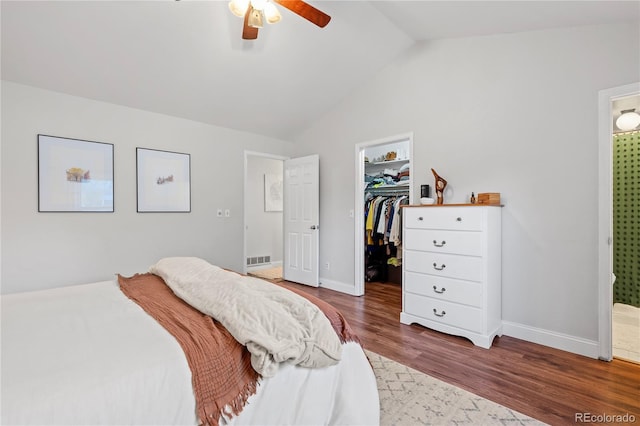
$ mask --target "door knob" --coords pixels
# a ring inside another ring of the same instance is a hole
[[[320,229],[319,228],[319,226],[313,225],[309,228],[312,230]]]

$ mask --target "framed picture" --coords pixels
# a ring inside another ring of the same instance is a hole
[[[114,173],[113,156],[114,148],[112,144],[38,134],[38,212],[114,212]]]
[[[265,207],[265,211],[283,211],[283,180],[282,175],[276,174],[264,174],[264,187]]]
[[[190,183],[190,154],[141,148],[137,148],[136,152],[137,162],[137,212],[191,212]]]

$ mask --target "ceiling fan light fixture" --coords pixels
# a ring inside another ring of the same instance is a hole
[[[640,124],[640,115],[633,109],[629,109],[627,110],[623,110],[620,115],[616,121],[616,125],[620,130],[625,131],[630,131],[636,129]]]
[[[278,22],[283,18],[275,4],[276,3],[321,28],[323,28],[332,20],[330,16],[312,6],[303,0],[230,0],[229,7],[232,12],[239,17],[244,9],[245,12],[243,16],[242,40],[255,40],[258,36],[259,29],[263,28],[263,24],[266,19],[268,24],[273,24]]]
[[[277,8],[273,3],[269,2],[267,2],[264,8],[263,12],[267,23],[272,24],[279,22],[281,19],[281,15]]]
[[[229,3],[229,8],[233,14],[239,17],[244,17],[248,9],[250,0],[231,0]]]
[[[254,28],[262,28],[263,26],[263,15],[262,11],[251,7],[249,11],[248,22],[247,20],[247,25]]]
[[[250,0],[251,4],[252,7],[257,10],[262,11],[263,11],[265,7],[268,3],[268,0]]]

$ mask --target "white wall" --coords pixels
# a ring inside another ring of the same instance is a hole
[[[640,36],[637,24],[587,27],[436,41],[417,45],[344,100],[339,106],[297,137],[299,154],[318,152],[321,158],[321,263],[330,262],[333,268],[322,273],[327,280],[353,285],[353,220],[348,217],[354,198],[354,144],[410,131],[414,131],[414,192],[424,183],[433,184],[432,167],[449,182],[446,203],[465,202],[471,192],[501,192],[503,204],[503,313],[506,333],[596,357],[598,332],[597,276],[598,90],[634,82],[640,74]]]
[[[292,145],[282,141],[172,117],[94,101],[7,82],[2,83],[2,216],[2,293],[41,289],[111,279],[118,273],[126,275],[144,271],[161,257],[179,255],[198,256],[218,265],[238,271],[243,269],[243,206],[244,150],[251,150],[288,156]],[[110,143],[114,144],[115,186],[115,213],[38,213],[37,137],[38,133]],[[191,154],[191,213],[136,213],[136,147],[141,147],[187,153]],[[216,218],[217,208],[230,209],[231,218]]]
[[[246,237],[247,245],[246,249],[247,257],[270,255],[272,263],[277,262],[282,262],[283,258],[283,211],[265,211],[265,174],[283,176],[283,160],[276,159],[253,155],[247,155],[247,190],[245,207],[246,211],[247,231]]]

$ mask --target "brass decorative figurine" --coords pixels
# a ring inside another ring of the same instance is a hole
[[[443,178],[438,175],[436,171],[432,168],[431,169],[431,170],[435,178],[435,189],[437,197],[437,199],[436,204],[440,205],[444,204],[443,197],[444,190],[447,184],[447,181]]]

